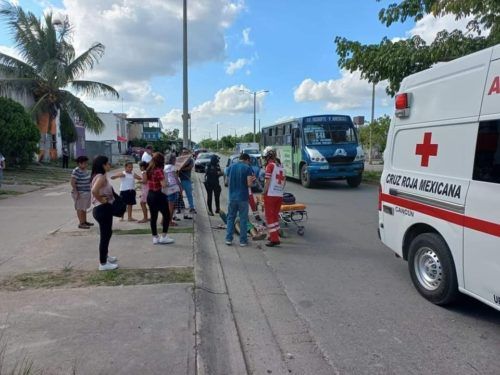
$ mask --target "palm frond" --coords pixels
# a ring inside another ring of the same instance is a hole
[[[104,95],[105,96],[107,95],[115,98],[119,98],[118,92],[112,87],[103,83],[92,81],[80,80],[76,80],[78,81],[73,81],[69,83],[70,87],[76,91],[77,93],[81,93],[87,95],[91,97],[95,97]]]
[[[37,77],[37,72],[28,64],[18,59],[0,52],[0,73],[6,73],[9,71],[17,77],[30,77],[34,78]]]
[[[94,43],[90,48],[68,64],[67,69],[67,75],[70,80],[76,79],[82,75],[86,70],[91,70],[98,61],[103,56],[105,48],[103,44],[99,43]]]
[[[35,81],[31,78],[4,78],[0,80],[0,96],[10,96],[10,94],[16,94],[21,96],[28,95],[32,95],[32,91]]]
[[[78,117],[83,123],[86,129],[96,134],[101,133],[104,128],[104,124],[102,120],[97,115],[93,108],[89,107],[82,101],[77,97],[71,93],[67,91],[62,91],[62,97],[63,99],[61,103],[63,108],[73,115]]]

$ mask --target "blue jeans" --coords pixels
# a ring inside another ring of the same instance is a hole
[[[192,188],[192,184],[191,180],[181,180],[181,183],[182,187],[186,194],[188,200],[189,208],[194,209],[193,193]]]
[[[229,201],[228,207],[227,222],[226,241],[232,241],[234,232],[235,221],[237,213],[239,213],[240,225],[240,242],[245,244],[248,242],[247,237],[248,215],[249,205],[248,201]]]

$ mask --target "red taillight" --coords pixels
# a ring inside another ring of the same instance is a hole
[[[383,186],[379,185],[378,202],[378,210],[381,211],[382,209],[382,187]]]
[[[397,94],[396,97],[395,102],[395,106],[396,110],[400,110],[404,109],[409,108],[408,94],[407,93],[403,93],[401,94]]]
[[[402,118],[409,117],[410,113],[410,94],[406,93],[400,93],[402,94],[397,94],[395,100],[395,116],[399,118]]]

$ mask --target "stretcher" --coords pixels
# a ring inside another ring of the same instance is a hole
[[[279,217],[280,215],[280,222],[286,227],[293,224],[296,228],[298,235],[303,236],[305,232],[305,226],[300,224],[308,220],[308,216],[305,204],[282,204],[280,210]]]

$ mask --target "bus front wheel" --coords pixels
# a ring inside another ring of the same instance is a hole
[[[458,295],[458,286],[456,272],[450,251],[446,243],[442,237],[435,233],[424,233],[419,235],[411,242],[408,257],[408,265],[412,281],[419,293],[428,300],[437,305],[445,305],[454,301]]]
[[[309,188],[313,187],[312,186],[312,182],[307,167],[308,167],[307,164],[303,164],[301,169],[301,173],[300,175],[301,179],[301,183],[304,187]]]
[[[361,174],[356,176],[350,177],[347,178],[347,182],[348,186],[354,188],[359,186],[362,180],[362,176]]]

